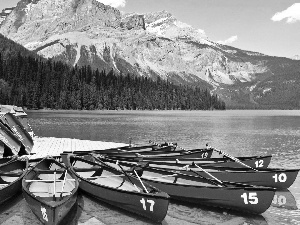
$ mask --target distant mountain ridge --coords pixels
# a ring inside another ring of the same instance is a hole
[[[285,58],[268,56],[257,52],[247,51],[224,45],[219,44],[209,39],[202,30],[196,29],[178,20],[171,14],[165,11],[142,14],[134,13],[122,13],[116,9],[93,0],[22,0],[2,24],[0,28],[0,33],[42,56],[56,60],[61,60],[71,65],[90,65],[95,69],[113,70],[117,73],[125,74],[129,73],[139,76],[144,76],[152,78],[160,77],[181,84],[186,84],[207,88],[221,96],[229,107],[236,108],[286,108],[286,104],[276,98],[269,98],[274,95],[285,96],[292,108],[300,108],[300,102],[295,100],[295,92],[278,88],[283,83],[276,83],[278,76],[288,78],[289,89],[294,90],[298,82],[300,67],[299,61]]]
[[[0,12],[0,24],[4,21],[9,14],[13,11],[14,7],[10,8],[5,8],[1,11],[3,12]]]

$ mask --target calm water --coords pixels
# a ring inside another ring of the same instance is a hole
[[[204,147],[207,142],[213,147],[218,148],[236,156],[273,154],[272,161],[270,167],[289,168],[300,168],[300,111],[234,111],[214,111],[137,111],[100,111],[95,112],[79,111],[50,111],[40,112],[32,111],[28,112],[29,121],[36,135],[44,137],[59,137],[85,139],[128,143],[130,138],[134,144],[146,144],[150,140],[157,142],[177,142],[179,146],[187,149]],[[263,224],[273,225],[282,224],[300,224],[300,196],[300,179],[299,174],[294,184],[287,192],[277,193],[272,206],[260,216],[244,215],[216,209],[171,203],[169,208],[168,215],[162,224],[226,224],[230,225]],[[84,195],[79,198],[78,205],[71,213],[68,218],[73,218],[71,224],[151,224],[151,222],[99,202]],[[30,210],[20,195],[0,209],[0,222],[4,224],[40,224]]]

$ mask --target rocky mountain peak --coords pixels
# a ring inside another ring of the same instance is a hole
[[[211,44],[211,42],[207,41],[208,39],[204,31],[198,28],[198,30],[187,24],[179,21],[170,13],[164,10],[158,12],[148,13],[144,14],[146,26],[146,30],[157,35],[174,40],[182,39],[194,41],[207,44]]]
[[[271,57],[256,52],[246,51],[229,46],[218,44],[208,39],[204,31],[193,27],[176,19],[169,11],[152,12],[143,14],[133,13],[122,14],[115,8],[105,5],[94,0],[21,0],[13,11],[8,15],[0,26],[0,33],[18,43],[46,58],[63,61],[71,65],[85,66],[89,65],[94,69],[110,71],[112,68],[116,73],[131,74],[153,78],[160,77],[179,84],[201,85],[205,88],[209,88],[216,93],[234,104],[240,104],[238,96],[242,95],[252,104],[256,104],[265,98],[273,84],[269,79],[277,74],[282,74],[285,68],[295,71],[300,68],[299,61],[285,58]],[[295,82],[291,80],[288,84]]]
[[[6,19],[3,23],[0,29],[4,35],[9,35],[16,41],[22,44],[29,41],[45,39],[54,33],[63,33],[73,31],[89,25],[105,27],[111,27],[115,28],[120,27],[121,18],[120,11],[110,6],[100,3],[95,0],[21,0],[13,11]]]
[[[1,11],[3,12],[0,12],[0,26],[1,24],[12,11],[13,11],[14,7],[10,8],[5,8]]]
[[[125,28],[129,30],[134,29],[141,29],[141,28],[145,30],[145,20],[143,15],[133,14],[126,14],[122,16],[121,27],[124,28]]]

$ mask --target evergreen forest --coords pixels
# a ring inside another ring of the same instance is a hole
[[[0,104],[5,104],[21,106],[31,109],[80,109],[93,110],[98,109],[115,110],[119,109],[136,110],[209,110],[216,109],[221,110],[225,109],[225,103],[216,95],[211,95],[209,91],[182,85],[175,85],[170,82],[157,78],[155,81],[146,77],[138,77],[128,74],[115,74],[113,70],[107,71],[92,70],[90,66],[78,67],[73,67],[62,62],[51,60],[47,60],[38,56],[1,35],[0,40]]]

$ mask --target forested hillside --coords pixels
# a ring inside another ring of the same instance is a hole
[[[158,79],[154,81],[147,78],[128,75],[116,75],[111,71],[107,73],[104,71],[92,70],[90,66],[79,67],[72,67],[63,63],[26,55],[20,53],[7,55],[0,54],[0,104],[11,104],[36,109],[46,108],[61,109],[130,109],[134,110],[139,109],[185,109],[197,110],[218,109],[225,109],[225,104],[216,96],[212,96],[209,91],[200,89],[174,85],[169,82]]]

